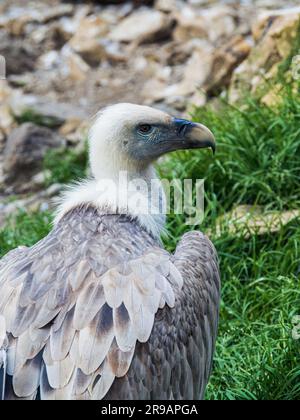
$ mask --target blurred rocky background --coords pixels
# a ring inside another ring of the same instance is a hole
[[[125,101],[155,106],[177,115],[189,113],[193,106],[202,106],[209,102],[217,106],[220,97],[227,95],[230,102],[235,103],[250,92],[254,94],[262,87],[262,81],[267,81],[268,88],[260,94],[262,102],[269,105],[276,101],[276,92],[281,87],[271,81],[291,53],[294,38],[299,37],[300,10],[299,1],[280,0],[234,1],[195,0],[115,1],[70,1],[48,0],[40,1],[2,0],[0,4],[0,54],[6,58],[6,80],[0,80],[0,226],[7,217],[18,209],[47,210],[52,199],[61,189],[61,184],[49,181],[48,177],[51,166],[51,153],[63,153],[68,149],[71,162],[84,154],[87,129],[91,117],[102,107],[112,103]]]

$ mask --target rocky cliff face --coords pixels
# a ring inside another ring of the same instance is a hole
[[[80,149],[85,138],[89,117],[101,107],[111,103],[125,101],[148,104],[165,109],[175,114],[186,113],[191,105],[204,105],[229,89],[230,100],[236,102],[247,93],[259,94],[266,81],[271,85],[261,93],[263,102],[270,105],[277,99],[276,93],[280,86],[273,82],[280,66],[287,63],[286,73],[291,79],[299,77],[299,57],[295,47],[299,39],[300,9],[297,5],[298,1],[269,0],[239,2],[235,1],[192,0],[116,1],[79,2],[52,0],[42,2],[32,1],[26,5],[20,0],[11,1],[3,0],[0,6],[0,54],[6,58],[7,80],[0,80],[0,188],[2,197],[22,192],[26,183],[26,191],[41,189],[44,198],[42,161],[47,149],[60,146]],[[34,144],[35,165],[28,164],[24,183],[22,161],[28,161],[28,145]],[[51,133],[48,137],[40,127],[24,126],[27,121],[39,126],[47,126]],[[12,152],[17,142],[17,153]]]
[[[281,69],[284,76],[292,83],[293,79],[298,79],[298,62],[300,51],[300,6],[282,11],[265,11],[259,15],[257,20],[252,28],[252,36],[254,41],[254,45],[247,59],[234,71],[231,83],[230,92],[230,101],[235,102],[244,96],[243,92],[249,92],[262,98],[263,103],[267,105],[271,105],[278,100],[278,89],[280,89],[280,81],[275,81]]]

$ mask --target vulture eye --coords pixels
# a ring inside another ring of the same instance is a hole
[[[147,134],[151,132],[152,128],[153,127],[149,124],[140,124],[138,127],[138,131],[143,134]]]

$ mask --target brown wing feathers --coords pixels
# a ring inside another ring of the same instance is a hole
[[[8,365],[9,376],[13,376],[6,391],[6,398],[35,398],[39,386],[41,398],[58,399],[99,399],[104,397],[115,379],[124,375],[129,369],[137,341],[144,342],[149,339],[157,310],[167,304],[173,308],[175,301],[175,292],[183,285],[181,275],[170,259],[170,255],[156,246],[155,242],[145,233],[141,234],[139,229],[134,230],[131,223],[116,223],[117,217],[104,219],[92,210],[83,213],[75,212],[56,227],[49,236],[29,250],[25,249],[13,253],[0,267],[0,297],[0,312],[6,320],[6,330],[10,337]]]
[[[176,273],[180,272],[183,277],[174,277],[179,281],[184,277],[184,285],[176,290],[176,302],[173,310],[166,307],[156,315],[153,329],[149,339],[146,344],[138,343],[130,368],[125,378],[116,379],[105,399],[186,399],[203,399],[210,372],[217,330],[220,295],[220,283],[217,254],[209,240],[199,232],[192,232],[185,235],[178,245],[173,260]]]

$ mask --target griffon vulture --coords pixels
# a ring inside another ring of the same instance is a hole
[[[148,107],[129,104],[116,104],[99,113],[92,126],[89,138],[90,165],[93,178],[70,188],[62,198],[53,229],[48,236],[30,248],[21,247],[7,254],[0,262],[0,399],[63,399],[68,400],[97,399],[202,399],[210,374],[217,330],[220,293],[220,283],[216,251],[208,238],[198,231],[185,234],[172,255],[161,246],[160,234],[164,226],[164,218],[160,215],[140,214],[114,207],[109,193],[103,194],[100,183],[108,179],[118,183],[119,171],[126,171],[129,179],[139,178],[148,183],[156,176],[152,163],[163,154],[176,150],[209,147],[216,148],[212,133],[203,125],[172,117],[165,113]]]

